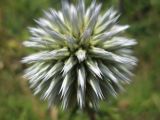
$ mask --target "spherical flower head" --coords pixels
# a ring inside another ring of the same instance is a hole
[[[48,101],[50,106],[53,105],[61,105],[63,109],[74,106],[78,105],[82,109],[88,106],[95,109],[97,108],[100,101],[105,100],[111,95],[116,96],[118,92],[123,90],[122,84],[130,82],[130,78],[133,74],[131,72],[136,64],[137,60],[133,55],[132,49],[131,51],[132,46],[136,44],[135,40],[124,37],[122,34],[129,26],[127,25],[119,25],[117,22],[119,16],[116,11],[111,8],[103,14],[100,13],[101,8],[101,4],[97,4],[95,0],[93,0],[90,6],[87,9],[83,0],[79,0],[76,5],[70,4],[64,0],[62,3],[62,11],[57,11],[53,9],[48,9],[50,10],[44,12],[44,16],[36,21],[38,27],[33,27],[29,28],[31,35],[29,39],[23,43],[27,47],[31,47],[35,49],[37,53],[31,55],[23,58],[22,62],[30,64],[30,67],[25,70],[25,76],[29,81],[31,89],[33,89],[35,95],[37,94],[41,95],[41,99]]]

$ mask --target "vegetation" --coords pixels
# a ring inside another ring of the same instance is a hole
[[[130,37],[136,38],[139,44],[135,47],[136,55],[139,59],[138,66],[135,71],[135,76],[131,85],[125,87],[126,91],[118,96],[118,99],[112,98],[108,101],[101,103],[100,111],[96,118],[99,120],[145,120],[159,120],[160,116],[160,93],[159,95],[160,87],[160,79],[159,75],[160,71],[160,57],[159,59],[160,51],[160,26],[159,22],[160,18],[160,0],[134,0],[134,2],[130,0],[120,0],[121,2],[117,0],[101,0],[103,3],[103,9],[107,9],[112,5],[121,11],[122,11],[122,16],[120,20],[121,23],[127,23],[131,25],[131,28],[127,32]],[[0,0],[0,120],[51,120],[52,116],[58,111],[54,110],[48,111],[47,103],[44,102],[33,96],[32,95],[27,82],[22,78],[22,74],[23,70],[26,66],[20,63],[21,58],[31,51],[31,50],[25,48],[21,45],[22,41],[28,38],[28,34],[27,27],[35,24],[33,20],[34,19],[42,15],[42,10],[46,9],[49,7],[53,7],[57,9],[60,7],[60,1],[58,0],[4,0],[6,1]],[[82,114],[79,110],[75,114],[73,110],[65,112],[59,111],[57,116],[59,120],[79,120],[83,119],[86,120],[88,119],[86,114]],[[85,2],[89,3],[89,0]],[[75,0],[69,0],[72,1],[77,1]]]

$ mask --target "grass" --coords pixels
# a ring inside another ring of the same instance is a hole
[[[160,58],[159,60],[160,50],[159,48],[160,44],[160,34],[159,30],[160,26],[159,22],[160,14],[160,4],[159,0],[136,0],[135,2],[136,6],[131,2],[125,0],[125,12],[121,18],[121,23],[128,23],[132,26],[128,31],[129,36],[133,37],[137,39],[139,44],[135,48],[136,54],[139,59],[138,66],[135,71],[135,76],[131,85],[125,87],[127,91],[119,95],[117,99],[112,98],[108,101],[101,103],[101,111],[98,116],[97,115],[98,120],[104,120],[108,119],[113,120],[159,120],[160,116],[160,93],[159,95],[160,87],[160,79],[159,75],[160,69]],[[28,84],[22,77],[22,72],[26,65],[23,65],[19,62],[22,57],[30,51],[25,49],[21,44],[23,40],[27,39],[28,35],[26,27],[34,25],[33,19],[41,15],[41,9],[45,9],[50,6],[58,8],[59,4],[54,3],[53,0],[33,0],[35,1],[27,0],[19,0],[13,1],[8,0],[4,1],[0,1],[0,68],[0,120],[50,120],[50,116],[47,110],[47,104],[41,101],[37,98],[32,95],[29,89]],[[79,110],[75,113],[69,118],[71,112],[69,111],[63,112],[59,110],[58,117],[61,120],[71,119],[76,120],[80,120],[82,119],[87,120],[87,114],[82,114]],[[109,5],[105,1],[104,8]],[[108,3],[118,3],[114,0],[111,2]],[[146,6],[149,6],[147,10],[145,10]]]

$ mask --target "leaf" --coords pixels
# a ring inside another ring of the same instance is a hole
[[[78,85],[77,96],[77,100],[80,106],[80,108],[84,108],[83,107],[85,104],[85,96],[86,82],[86,76],[85,69],[83,65],[81,65],[80,68],[77,69],[78,81]]]
[[[95,33],[94,31],[95,35],[101,34],[106,31],[109,30],[110,30],[110,29],[117,21],[120,16],[119,15],[115,17],[115,18],[107,20],[106,22],[105,20],[105,23],[98,27],[96,25],[95,31]]]
[[[96,5],[96,0],[93,0],[91,4],[86,11],[85,18],[85,23],[89,23],[88,22],[93,14],[94,14],[94,12]]]
[[[54,63],[54,66],[49,70],[48,71],[45,76],[44,81],[46,81],[52,77],[57,73],[61,71],[63,66],[63,63],[58,61],[55,65]]]
[[[119,79],[120,80],[124,83],[130,83],[130,79],[124,74],[122,74],[120,70],[119,70],[115,67],[110,67],[111,70]]]
[[[90,59],[91,60],[87,60],[86,63],[87,66],[92,73],[100,78],[102,78],[102,76],[100,75],[102,75],[101,71],[98,66],[97,62]]]
[[[136,40],[132,39],[130,39],[123,37],[113,37],[112,39],[105,42],[104,43],[102,47],[105,49],[117,49],[125,47],[132,46],[137,44]]]
[[[35,75],[29,76],[29,83],[31,84],[30,87],[30,88],[34,88],[38,83],[39,85],[39,82],[43,80],[46,74],[46,70],[48,69],[50,65],[46,65],[44,66],[38,71],[36,72],[38,73],[33,74]]]
[[[98,44],[102,44],[103,43],[112,37],[116,35],[121,32],[122,32],[130,27],[127,25],[119,26],[121,25],[115,25],[110,29],[112,30],[109,30],[99,35],[93,37],[93,41],[94,39],[97,43]]]
[[[117,13],[118,12],[114,11],[112,7],[106,11],[103,15],[104,16],[100,17],[98,21],[96,26],[99,27],[99,26],[103,26],[106,22],[107,21],[109,21],[114,18]]]
[[[70,50],[73,51],[75,50],[73,49],[77,46],[77,42],[75,38],[71,36],[66,36],[66,38],[67,44]]]
[[[68,108],[67,107],[70,99],[71,91],[71,85],[74,80],[74,78],[72,74],[71,73],[70,71],[64,78],[60,89],[59,94],[61,91],[62,105],[62,109]]]
[[[81,62],[85,60],[87,56],[86,55],[86,51],[81,49],[79,50],[75,53],[80,63]]]
[[[101,48],[93,47],[92,48],[90,51],[90,52],[92,55],[92,57],[99,58],[111,61],[112,62],[126,64],[130,64],[135,65],[136,63],[135,59],[130,58],[126,57],[123,57],[115,54],[111,52],[109,52]]]
[[[72,55],[71,57],[68,57],[70,58],[66,60],[64,64],[64,66],[62,70],[63,73],[62,76],[68,75],[66,74],[74,67],[77,62]]]
[[[83,45],[87,44],[91,36],[92,31],[90,30],[92,29],[88,29],[84,30],[84,31],[81,36],[81,39],[80,44],[84,44]]]
[[[80,31],[79,32],[79,28],[78,23],[79,25],[78,20],[78,16],[76,8],[72,5],[71,4],[70,13],[70,20],[72,24],[71,23],[72,29],[72,31],[73,35],[78,36],[78,35]]]
[[[46,48],[46,44],[40,44],[37,42],[26,41],[22,43],[24,44],[23,45],[26,47],[40,48]],[[46,43],[47,43],[47,42],[46,41]]]
[[[50,37],[52,37],[52,39],[54,39],[58,44],[63,45],[64,45],[64,44],[66,41],[65,37],[60,33],[57,32],[53,30],[45,29],[46,32],[49,33]]]
[[[103,5],[100,4],[96,6],[94,12],[92,14],[91,19],[90,17],[89,22],[87,28],[88,30],[89,28],[92,32],[90,33],[92,33],[97,22],[99,13],[100,13],[101,7]]]
[[[89,83],[96,94],[98,98],[103,99],[103,95],[100,87],[99,82],[96,78],[95,80],[95,77],[91,76],[89,79]]]
[[[64,58],[69,55],[68,49],[67,48],[64,48],[55,50],[48,52],[50,51],[45,51],[33,54],[29,56],[23,58],[21,62],[24,63],[32,63],[42,61],[49,60],[53,59],[51,60],[56,60]]]
[[[105,77],[109,78],[109,80],[114,82],[118,84],[118,79],[116,77],[108,67],[101,62],[100,61],[99,66],[102,72]],[[108,82],[109,82],[109,81],[108,80]]]
[[[67,33],[69,29],[68,28],[65,24],[64,22],[64,18],[62,13],[60,12],[61,11],[57,12],[53,9],[52,8],[48,11],[50,12],[45,12],[45,16],[47,17],[52,25],[55,25],[50,29],[56,31],[58,29],[59,32]]]
[[[54,27],[51,22],[47,19],[43,18],[38,18],[40,19],[34,21],[38,24],[38,25],[42,27],[46,27],[52,29],[54,29]]]
[[[77,7],[77,11],[79,23],[79,28],[83,28],[82,27],[84,24],[85,8],[85,5],[84,0],[79,0],[78,3]]]
[[[67,26],[70,28],[71,24],[72,24],[70,20],[70,6],[68,2],[69,1],[63,0],[62,1],[62,11],[64,18],[64,20]]]
[[[44,31],[44,30],[39,27],[35,28],[31,27],[28,27],[29,31],[34,37],[38,37],[43,36],[48,34]]]
[[[52,93],[53,95],[53,90],[57,84],[61,79],[61,77],[54,77],[51,82],[48,88],[44,94],[43,97],[44,100],[48,98],[49,100],[49,95],[50,97]],[[54,90],[54,92],[55,92],[55,91]]]

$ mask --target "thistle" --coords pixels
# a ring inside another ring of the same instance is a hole
[[[131,48],[136,44],[135,40],[124,37],[122,34],[129,26],[127,25],[119,25],[117,22],[119,16],[118,14],[112,7],[103,14],[100,13],[101,8],[101,4],[97,4],[95,0],[93,0],[90,6],[87,9],[83,0],[79,0],[77,5],[70,4],[64,0],[62,3],[62,11],[57,11],[53,9],[48,9],[50,10],[44,12],[44,16],[36,21],[38,27],[30,27],[29,30],[31,35],[29,39],[23,43],[26,47],[30,47],[35,49],[37,53],[31,55],[23,58],[22,62],[30,64],[30,67],[25,70],[25,76],[29,81],[31,89],[33,89],[35,95],[40,95],[42,100],[47,100],[50,106],[53,105],[61,105],[63,109],[74,106],[78,106],[82,109],[88,106],[94,109],[98,107],[99,102],[107,99],[111,95],[116,96],[118,92],[123,90],[123,84],[130,82],[130,78],[133,74],[131,72],[136,64],[137,60],[133,55]]]

